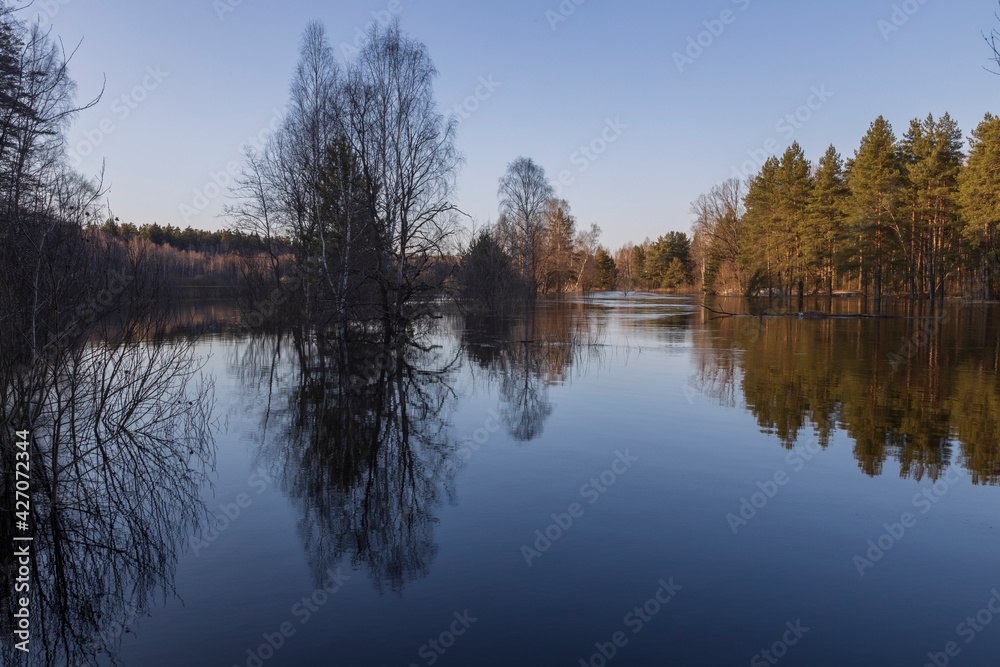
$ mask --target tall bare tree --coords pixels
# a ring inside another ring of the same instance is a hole
[[[634,284],[635,269],[634,262],[634,244],[628,243],[617,251],[614,258],[617,271],[617,289],[627,297]]]
[[[699,269],[704,280],[708,273],[708,267],[713,264],[726,274],[734,284],[732,288],[743,292],[747,286],[748,279],[740,265],[741,240],[744,234],[743,228],[745,184],[736,178],[731,178],[713,187],[709,193],[700,195],[692,204],[691,211],[696,217],[693,227],[696,246],[705,250],[698,253],[701,265]]]
[[[386,296],[386,323],[397,330],[406,325],[405,305],[428,286],[424,282],[435,261],[444,254],[444,245],[453,234],[456,208],[450,200],[455,186],[455,176],[462,159],[454,146],[457,120],[439,113],[432,89],[437,72],[424,44],[402,33],[397,20],[387,26],[373,25],[355,62],[351,64],[346,93],[346,133],[350,148],[357,157],[372,214],[390,248],[380,270]]]
[[[518,229],[518,248],[523,259],[523,275],[526,294],[533,294],[537,288],[533,254],[536,239],[542,228],[545,209],[554,192],[545,174],[544,169],[529,158],[519,157],[508,165],[506,172],[499,180],[498,194],[501,213]]]
[[[337,62],[321,24],[309,23],[303,38],[287,115],[280,131],[273,135],[258,163],[249,155],[245,172],[232,191],[239,203],[228,210],[236,225],[268,230],[276,216],[277,228],[289,233],[297,253],[295,288],[305,301],[305,321],[322,326],[335,325],[343,337],[351,320],[381,320],[387,334],[404,332],[409,323],[429,313],[425,301],[415,297],[442,284],[441,271],[457,210],[450,200],[461,159],[454,146],[456,122],[438,112],[433,92],[437,72],[423,44],[405,35],[396,21],[388,26],[373,25],[361,50],[351,62]]]

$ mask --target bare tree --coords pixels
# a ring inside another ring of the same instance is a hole
[[[732,275],[741,293],[747,286],[747,277],[740,267],[740,259],[743,231],[745,184],[737,178],[731,178],[713,187],[709,193],[700,195],[691,205],[691,212],[696,218],[692,228],[696,244],[708,250],[700,253],[702,276],[710,259],[716,261]]]
[[[160,338],[163,321],[155,318],[165,297],[160,267],[150,260],[145,242],[125,243],[96,232],[102,186],[70,170],[64,157],[65,129],[74,114],[98,101],[79,106],[74,103],[75,84],[68,74],[69,55],[44,29],[17,21],[8,2],[0,1],[0,408],[9,422],[29,433],[31,505],[26,522],[32,525],[35,555],[31,566],[32,650],[23,660],[9,641],[0,648],[2,664],[94,664],[114,659],[115,640],[99,631],[110,620],[144,614],[157,590],[170,591],[172,570],[185,532],[199,509],[198,490],[212,461],[210,384],[197,386],[199,367],[189,344],[165,345]],[[0,430],[0,469],[11,472],[19,446],[7,428]],[[14,475],[0,475],[0,514],[11,517]],[[9,543],[13,524],[5,520],[0,527],[0,542]],[[0,612],[10,619],[8,602],[0,602]]]
[[[65,130],[69,122],[78,112],[98,104],[100,94],[82,106],[74,104],[76,85],[67,72],[73,53],[66,54],[61,45],[36,23],[29,26],[14,20],[12,8],[5,3],[0,8],[0,79],[3,85],[0,94],[0,189],[3,211],[13,218],[24,212],[50,212],[51,200],[45,186],[61,176],[66,170],[63,151]]]
[[[257,236],[262,242],[267,256],[269,269],[273,280],[272,287],[277,288],[280,282],[278,237],[280,233],[280,218],[276,210],[275,194],[272,189],[272,182],[267,172],[269,164],[266,158],[249,147],[244,151],[245,163],[241,172],[236,178],[230,192],[234,203],[224,206],[223,215],[230,219],[234,228],[242,232]]]
[[[579,231],[577,239],[577,245],[581,256],[576,283],[577,290],[587,290],[593,281],[592,276],[594,269],[594,258],[600,247],[599,239],[602,231],[596,223],[592,223],[588,231]]]
[[[567,201],[562,199],[550,199],[546,205],[544,215],[544,226],[542,235],[541,252],[536,262],[540,269],[543,290],[563,291],[574,283],[576,273],[575,268],[577,253],[574,244],[576,231],[574,218],[570,213],[570,207]]]
[[[533,263],[533,247],[542,226],[545,209],[554,192],[545,174],[544,169],[529,158],[519,157],[508,165],[506,173],[499,180],[498,196],[500,200],[500,211],[517,228],[520,254],[523,258],[523,275],[526,294],[533,295],[537,287],[537,283]]]
[[[355,60],[338,64],[320,23],[310,23],[303,38],[286,120],[259,160],[249,155],[247,168],[232,193],[240,203],[228,209],[235,225],[268,231],[274,225],[290,235],[297,253],[295,288],[301,290],[307,322],[321,326],[335,325],[343,337],[351,320],[380,320],[389,334],[404,331],[410,322],[429,313],[426,301],[414,297],[443,285],[442,270],[457,210],[450,201],[460,157],[454,146],[455,120],[438,113],[432,86],[437,73],[424,45],[402,33],[397,22],[386,27],[374,25]]]
[[[984,38],[989,46],[993,54],[991,58],[997,65],[1000,69],[1000,32],[995,28],[990,31],[989,35],[984,34]],[[1000,70],[992,72],[999,75],[1000,75]],[[997,19],[1000,20],[1000,14],[996,14]]]
[[[444,245],[453,234],[455,206],[450,201],[455,185],[455,175],[462,160],[453,143],[458,122],[439,113],[433,93],[433,84],[437,71],[424,45],[404,34],[396,21],[388,26],[372,25],[367,40],[351,67],[346,94],[347,140],[358,161],[371,212],[389,246],[389,253],[382,262],[381,277],[386,295],[386,324],[398,331],[407,324],[403,306],[428,286],[421,282],[444,252]]]
[[[632,243],[629,243],[617,251],[614,258],[617,271],[617,289],[623,293],[626,299],[633,286],[634,264],[633,257],[634,247]]]

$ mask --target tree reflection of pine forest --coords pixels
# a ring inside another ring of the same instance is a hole
[[[942,313],[927,309],[910,318],[885,320],[841,319],[803,321],[799,318],[725,318],[708,321],[705,328],[693,328],[696,389],[729,405],[741,404],[756,417],[759,426],[789,449],[812,430],[824,447],[838,428],[850,435],[859,467],[866,475],[879,476],[888,460],[898,461],[902,477],[937,479],[951,463],[963,466],[976,484],[996,485],[1000,480],[1000,421],[1000,384],[997,380],[1000,360],[997,310],[950,306]]]

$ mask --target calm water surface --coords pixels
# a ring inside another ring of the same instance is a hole
[[[632,294],[544,301],[531,321],[491,322],[451,314],[427,334],[436,349],[407,352],[404,358],[362,350],[346,375],[321,363],[324,352],[294,338],[218,328],[198,344],[215,378],[218,414],[223,418],[214,476],[201,495],[215,516],[185,541],[174,580],[177,593],[131,624],[120,649],[126,665],[287,665],[388,666],[595,665],[915,665],[997,665],[1000,648],[1000,593],[1000,377],[1000,311],[957,304],[915,319],[716,318],[688,298]],[[192,323],[225,320],[226,309],[191,308]],[[718,301],[726,310],[745,312],[760,305]],[[838,300],[834,309],[856,313],[861,304]]]

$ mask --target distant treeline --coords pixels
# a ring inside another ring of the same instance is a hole
[[[117,219],[108,219],[99,229],[112,237],[128,240],[134,238],[146,239],[157,245],[167,245],[178,250],[217,253],[244,253],[263,252],[266,247],[258,236],[237,230],[205,231],[188,227],[184,229],[170,225],[162,226],[156,223],[137,226],[132,223],[119,223]],[[270,241],[277,246],[284,244],[286,250],[290,250],[292,244],[288,238],[276,237]]]
[[[156,223],[137,226],[130,223],[121,223],[109,218],[102,226],[85,228],[89,235],[101,237],[101,244],[139,249],[164,282],[171,287],[221,287],[232,292],[257,256],[266,253],[266,246],[259,237],[235,230],[209,231],[197,230],[190,227],[183,230],[169,225],[162,227]],[[291,244],[285,239],[271,239],[272,246],[281,264],[286,265],[291,261]]]

